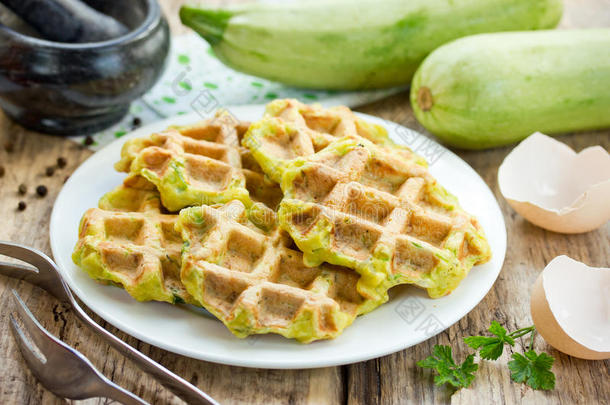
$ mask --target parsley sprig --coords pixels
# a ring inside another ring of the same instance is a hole
[[[478,351],[481,358],[489,360],[496,360],[502,355],[505,343],[513,347],[516,339],[534,331],[536,327],[532,326],[517,330],[509,334],[507,332],[497,321],[492,321],[491,325],[488,330],[495,337],[481,336],[471,336],[463,339],[468,346]]]
[[[503,353],[505,345],[514,346],[515,340],[530,333],[530,341],[528,349],[524,354],[516,353],[511,354],[512,360],[508,362],[511,378],[515,382],[524,383],[536,390],[552,390],[555,385],[555,376],[551,369],[555,359],[546,353],[537,354],[533,349],[533,344],[536,331],[534,326],[519,329],[510,333],[496,321],[492,321],[488,331],[494,336],[473,336],[465,337],[464,341],[468,346],[477,351],[482,359],[491,360],[497,360]],[[433,355],[416,363],[420,367],[434,369],[437,374],[434,379],[437,385],[448,383],[456,388],[468,387],[475,378],[474,374],[478,369],[478,365],[474,361],[474,354],[468,355],[462,364],[457,364],[453,358],[450,346],[435,345],[433,349]]]
[[[536,390],[550,390],[554,388],[555,384],[555,377],[554,372],[550,371],[555,359],[551,356],[545,353],[536,354],[536,351],[530,349],[523,355],[516,353],[511,354],[512,359],[508,364],[511,374],[512,380],[518,382],[524,382],[532,388]]]
[[[475,377],[474,372],[478,371],[478,364],[474,363],[474,355],[469,355],[461,365],[457,365],[453,359],[451,347],[447,346],[435,345],[433,349],[433,355],[416,363],[423,368],[428,368],[435,369],[438,374],[434,377],[435,385],[441,385],[448,383],[457,388],[464,387],[468,387]]]

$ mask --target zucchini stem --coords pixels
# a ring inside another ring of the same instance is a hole
[[[194,30],[207,40],[212,46],[221,41],[230,18],[236,14],[234,11],[225,9],[201,9],[193,7],[182,6],[179,13],[181,21],[184,25],[188,26]]]

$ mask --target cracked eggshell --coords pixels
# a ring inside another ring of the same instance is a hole
[[[541,273],[534,285],[531,297],[531,315],[537,330],[546,342],[558,350],[573,357],[594,360],[610,359],[610,268],[594,268],[565,256],[558,256],[551,261]]]
[[[562,233],[579,233],[591,231],[606,223],[610,218],[610,154],[600,146],[589,147],[577,154],[568,146],[550,137],[540,133],[535,133],[527,138],[514,148],[504,160],[498,171],[498,181],[501,192],[513,209],[533,224],[552,231]]]

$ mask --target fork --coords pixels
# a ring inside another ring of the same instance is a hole
[[[109,332],[91,319],[77,302],[62,277],[54,262],[47,256],[38,250],[10,242],[0,241],[0,254],[17,259],[32,265],[34,269],[24,265],[0,262],[0,274],[29,282],[47,291],[59,300],[72,307],[78,319],[107,341],[112,347],[131,360],[143,371],[151,375],[159,382],[179,397],[191,404],[219,405],[215,400],[182,378],[143,354]]]
[[[89,360],[79,352],[58,339],[43,328],[20,297],[14,288],[12,291],[17,313],[27,333],[35,345],[42,354],[37,353],[21,327],[11,313],[10,318],[11,330],[19,348],[27,364],[32,372],[44,387],[58,396],[65,398],[77,400],[99,397],[105,397],[119,402],[126,405],[142,405],[148,403],[130,392],[115,384],[96,370]]]

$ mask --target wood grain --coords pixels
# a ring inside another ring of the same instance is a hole
[[[503,269],[494,287],[473,311],[443,333],[419,345],[385,357],[353,365],[320,369],[287,371],[250,369],[225,366],[194,360],[167,352],[141,342],[96,319],[112,332],[154,359],[195,384],[223,403],[366,404],[405,403],[508,403],[608,404],[610,399],[609,361],[583,361],[566,356],[546,346],[542,339],[537,339],[537,349],[547,350],[557,359],[553,369],[557,376],[557,388],[551,392],[541,393],[511,382],[506,367],[510,351],[495,363],[483,361],[477,378],[471,388],[454,393],[447,388],[433,386],[431,373],[417,368],[414,362],[427,356],[434,344],[451,344],[458,359],[467,356],[461,337],[483,332],[494,318],[511,329],[530,325],[529,294],[533,282],[543,267],[555,256],[564,254],[594,266],[608,266],[610,262],[610,225],[583,235],[563,235],[545,231],[526,222],[509,207],[498,192],[497,168],[511,148],[507,147],[483,152],[455,151],[480,174],[495,194],[502,208],[508,231],[508,251]],[[15,149],[10,153],[0,148],[0,163],[7,171],[0,181],[0,239],[24,243],[50,253],[48,237],[49,216],[56,196],[64,180],[91,152],[66,139],[38,134],[24,130],[0,113],[0,147],[10,141]],[[11,307],[11,289],[16,289],[44,326],[51,332],[82,352],[109,378],[152,403],[183,403],[111,349],[101,340],[77,322],[73,314],[44,292],[29,285],[0,277],[0,329],[0,403],[47,404],[66,403],[42,388],[26,368],[9,331],[8,320]],[[562,28],[610,26],[610,0],[568,0]],[[407,93],[402,93],[358,110],[397,122],[425,133],[412,114]],[[597,143],[610,150],[610,130],[562,136],[558,138],[577,150]],[[175,17],[180,1],[163,0],[162,4],[175,32],[183,30]],[[44,172],[60,155],[68,159],[68,166],[48,178]],[[43,199],[35,195],[34,188],[40,184],[47,185],[49,192]],[[22,182],[29,188],[26,196],[18,196],[17,189]],[[27,209],[20,213],[16,208],[19,200],[27,202]],[[87,404],[105,403],[103,400],[88,400]],[[389,334],[392,330],[379,331]]]

